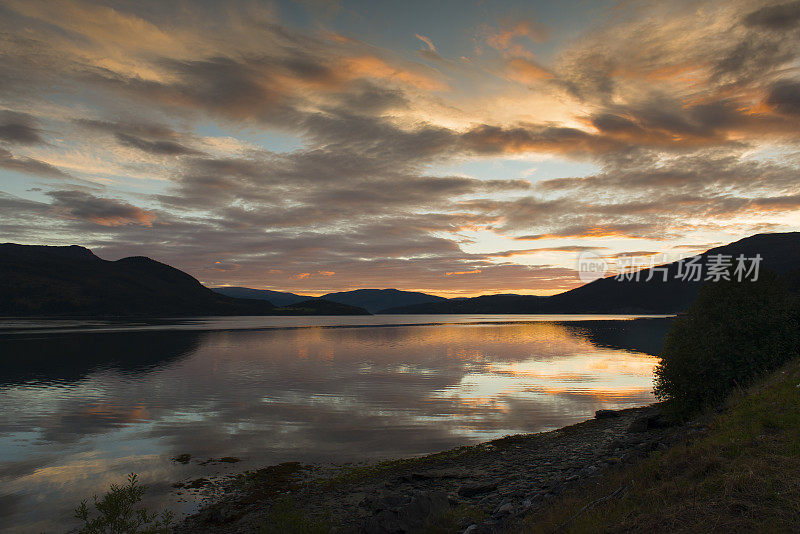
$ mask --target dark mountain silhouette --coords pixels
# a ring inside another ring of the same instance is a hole
[[[395,289],[360,289],[352,291],[331,293],[322,296],[322,298],[331,301],[364,308],[373,314],[387,308],[437,302],[448,300],[443,297],[417,292],[402,291]]]
[[[682,312],[694,301],[703,282],[687,281],[676,278],[679,268],[678,261],[664,266],[667,270],[667,280],[663,281],[663,274],[655,271],[651,280],[647,281],[651,270],[645,269],[640,272],[640,281],[630,280],[618,281],[613,277],[603,278],[569,291],[548,297],[493,295],[400,307],[384,310],[380,313],[410,314],[491,313],[620,313],[657,314]],[[760,268],[770,270],[786,277],[796,287],[798,278],[796,270],[800,267],[800,232],[758,234],[727,245],[711,249],[702,254],[701,263],[706,264],[709,255],[721,254],[736,257],[741,254],[748,258],[754,257],[759,253],[763,259]]]
[[[286,306],[298,303],[307,300],[312,299],[313,297],[295,294],[294,293],[277,291],[270,290],[254,289],[243,287],[230,286],[224,287],[211,288],[214,292],[231,297],[247,299],[266,300],[277,306]]]
[[[176,316],[199,315],[275,315],[298,314],[365,314],[365,310],[339,304],[314,300],[298,308],[276,308],[269,301],[233,298],[213,292],[187,273],[145,257],[131,257],[113,261],[103,260],[84,247],[75,246],[59,247],[13,244],[0,244],[0,316]]]
[[[332,302],[364,308],[372,314],[388,308],[443,301],[448,300],[443,297],[417,292],[403,291],[395,289],[361,289],[357,290],[325,294],[319,298]],[[218,293],[232,297],[267,300],[276,305],[292,305],[314,297],[299,295],[293,293],[237,287],[221,287],[212,289]]]

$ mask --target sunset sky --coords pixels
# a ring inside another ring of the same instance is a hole
[[[800,2],[705,2],[517,1],[388,2],[303,0],[279,2],[108,2],[0,0],[0,242],[87,246],[105,260],[142,254],[185,270],[207,285],[237,285],[315,294],[364,287],[418,290],[449,296],[504,292],[550,294],[581,285],[575,270],[577,255],[589,249],[613,261],[622,255],[678,257],[757,233],[800,230]]]

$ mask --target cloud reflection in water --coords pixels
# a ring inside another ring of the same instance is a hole
[[[14,362],[0,386],[0,447],[4,460],[0,472],[4,521],[34,531],[69,516],[69,507],[133,470],[141,473],[145,482],[166,493],[169,482],[202,473],[200,466],[171,464],[168,458],[184,452],[199,458],[237,456],[246,460],[237,469],[291,460],[344,461],[425,453],[513,433],[547,430],[589,418],[597,408],[634,406],[652,402],[652,371],[657,359],[644,353],[625,349],[625,342],[650,321],[607,322],[602,323],[532,323],[449,325],[202,332],[140,332],[17,336],[9,341],[8,362]],[[51,518],[36,503],[53,502]]]

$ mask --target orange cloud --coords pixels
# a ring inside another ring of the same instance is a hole
[[[423,36],[419,34],[415,34],[415,38],[416,37],[427,45],[430,51],[435,52],[437,51],[435,46],[430,38]]]
[[[550,72],[530,60],[519,58],[515,58],[509,61],[508,68],[508,77],[513,80],[522,83],[529,83],[552,78],[553,76]]]
[[[474,274],[478,274],[482,272],[480,269],[474,269],[476,270],[466,271],[446,272],[445,275],[448,276],[457,275]]]
[[[154,213],[138,208],[134,208],[126,215],[92,216],[88,217],[89,221],[102,226],[113,227],[122,226],[130,224],[138,224],[142,226],[151,227],[153,222],[157,217]]]
[[[411,85],[423,90],[442,90],[446,88],[445,84],[428,75],[403,68],[393,66],[384,60],[375,56],[369,55],[362,55],[349,58],[343,60],[343,67],[354,78],[366,76],[376,78],[395,80]]]
[[[515,41],[519,38],[525,38],[533,42],[540,42],[544,41],[548,38],[549,34],[548,28],[542,24],[527,20],[523,20],[515,23],[488,35],[485,40],[490,46],[503,53],[514,56],[531,57],[532,53],[521,45]]]

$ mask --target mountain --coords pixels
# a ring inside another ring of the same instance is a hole
[[[647,282],[651,269],[645,269],[640,272],[640,281],[630,280],[619,281],[612,277],[600,279],[566,292],[548,297],[524,296],[490,295],[458,300],[451,300],[392,308],[382,313],[407,314],[495,313],[529,313],[533,314],[552,313],[619,313],[656,314],[677,313],[685,310],[695,299],[702,282],[686,281],[676,278],[679,261],[660,267],[667,268],[667,280],[663,282],[663,273],[656,271],[652,279]],[[760,267],[786,276],[792,285],[797,285],[797,270],[800,266],[800,232],[786,233],[758,234],[727,245],[711,249],[702,254],[701,263],[706,264],[708,256],[720,254],[736,257],[742,253],[748,259],[760,254],[763,259]]]
[[[395,289],[360,289],[350,291],[330,293],[318,298],[337,303],[363,308],[372,313],[378,313],[385,309],[389,308],[442,301],[448,300],[443,297],[417,292],[402,291]],[[286,292],[238,287],[219,287],[212,290],[218,293],[231,297],[262,300],[267,300],[278,306],[289,306],[315,298],[307,296]]]
[[[146,257],[129,257],[114,261],[103,260],[84,247],[77,246],[57,247],[6,243],[0,245],[0,316],[155,316],[329,314],[366,314],[364,309],[314,300],[294,308],[276,308],[269,301],[233,298],[213,292],[187,273]]]
[[[254,289],[242,287],[227,286],[229,287],[223,287],[211,288],[214,292],[231,297],[246,299],[266,300],[277,306],[286,306],[299,303],[314,298],[309,296],[299,295],[293,293],[268,290]]]
[[[364,308],[371,313],[378,313],[385,309],[406,306],[433,303],[448,300],[443,297],[417,292],[402,291],[395,289],[360,289],[351,291],[331,293],[321,296],[326,300]]]

